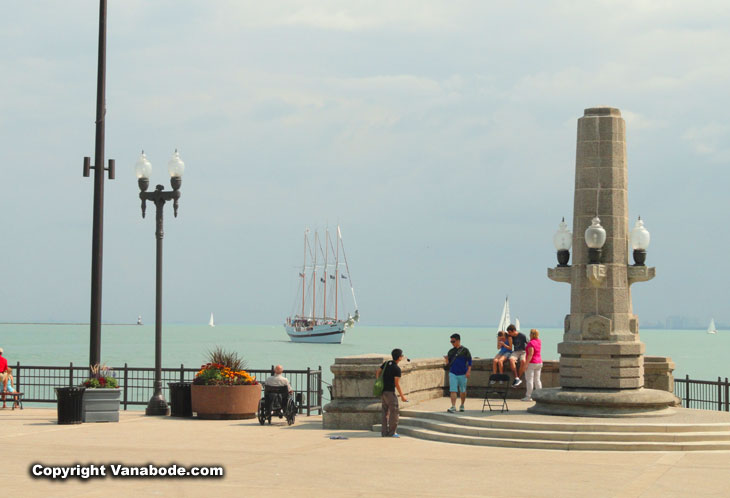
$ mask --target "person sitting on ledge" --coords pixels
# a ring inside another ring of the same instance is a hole
[[[525,371],[526,367],[526,353],[525,349],[528,341],[525,335],[517,331],[515,325],[511,324],[507,327],[507,331],[512,340],[513,350],[509,357],[510,366],[514,376],[513,387],[519,386],[522,382],[520,378]],[[518,373],[516,363],[519,359],[520,363],[520,368]]]
[[[504,365],[504,361],[509,358],[512,350],[511,338],[506,332],[500,331],[497,335],[497,347],[498,351],[493,360],[492,370],[492,374],[503,373]]]

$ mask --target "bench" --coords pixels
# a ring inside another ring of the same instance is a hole
[[[3,406],[1,407],[6,408],[6,404],[7,398],[11,398],[13,404],[12,409],[14,410],[17,405],[22,411],[23,407],[22,402],[23,392],[11,392],[1,391],[0,395],[2,398]]]

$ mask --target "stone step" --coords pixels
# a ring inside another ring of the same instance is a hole
[[[439,442],[487,446],[529,449],[575,450],[594,451],[730,451],[730,441],[718,441],[662,442],[636,441],[632,442],[612,441],[566,441],[535,439],[520,439],[496,437],[481,437],[451,433],[412,426],[407,423],[398,425],[398,434]],[[380,426],[374,426],[374,430],[380,431]]]
[[[730,431],[710,432],[605,432],[601,431],[591,432],[582,431],[576,432],[546,430],[520,427],[505,429],[501,428],[477,427],[420,418],[405,417],[400,420],[399,426],[415,427],[445,433],[476,437],[515,439],[526,439],[560,441],[582,441],[607,442],[611,441],[628,442],[694,442],[725,441],[730,442]]]
[[[599,422],[594,419],[584,422],[578,418],[569,422],[561,421],[542,421],[520,420],[520,415],[515,415],[515,418],[509,418],[509,412],[505,412],[497,418],[486,416],[472,416],[460,413],[432,412],[407,409],[399,411],[401,418],[413,418],[426,419],[467,426],[500,429],[512,429],[540,431],[567,432],[571,433],[580,432],[586,432],[590,433],[601,432],[617,433],[621,432],[632,433],[690,433],[694,432],[705,433],[718,433],[727,432],[730,437],[730,423],[669,424],[663,423],[661,418],[657,418],[657,423],[641,423],[631,422],[627,419],[613,422]]]

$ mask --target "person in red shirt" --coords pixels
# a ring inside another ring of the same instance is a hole
[[[7,391],[7,382],[8,378],[7,367],[7,360],[3,356],[3,350],[4,349],[0,348],[0,378],[2,381],[3,392]]]

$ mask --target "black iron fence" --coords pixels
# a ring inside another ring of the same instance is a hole
[[[79,386],[88,376],[90,369],[86,366],[74,366],[72,362],[67,366],[29,366],[16,363],[13,373],[17,392],[22,392],[24,402],[56,402],[55,387]],[[153,393],[153,386],[155,369],[150,367],[130,367],[125,363],[123,367],[113,367],[114,376],[118,379],[121,392],[121,404],[125,410],[131,405],[139,405],[146,406]],[[309,416],[313,412],[322,413],[322,370],[321,366],[316,370],[309,368],[305,370],[287,370],[285,374],[296,394],[301,396],[300,412]],[[200,368],[186,368],[181,364],[179,368],[162,368],[163,394],[166,400],[170,400],[168,382],[191,382]],[[247,369],[260,383],[275,371],[273,366],[269,369]]]
[[[688,408],[725,411],[730,411],[730,384],[727,377],[723,381],[721,377],[718,377],[717,381],[693,380],[688,375],[683,379],[678,378],[673,382],[675,383],[674,394],[681,399],[683,407]]]

